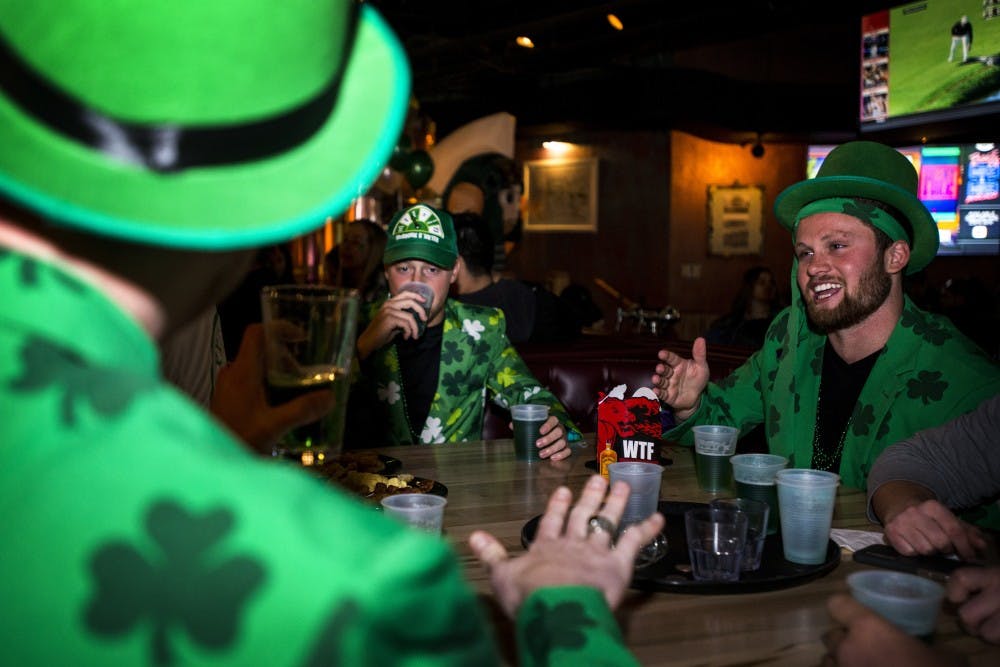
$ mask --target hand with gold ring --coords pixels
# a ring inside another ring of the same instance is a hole
[[[560,486],[551,496],[544,514],[539,522],[535,537],[526,554],[512,558],[504,547],[495,537],[484,531],[475,531],[469,538],[469,545],[476,556],[489,570],[491,584],[498,600],[508,615],[513,618],[524,599],[536,589],[551,586],[591,586],[601,591],[611,609],[615,609],[622,600],[632,577],[636,557],[641,547],[652,540],[662,529],[665,519],[658,513],[633,526],[614,543],[617,527],[629,496],[628,484],[620,482],[613,487],[605,500],[607,481],[599,475],[594,475],[587,482],[576,505],[571,508],[572,494],[569,489]]]

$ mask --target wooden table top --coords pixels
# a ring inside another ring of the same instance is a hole
[[[830,594],[847,590],[845,579],[849,573],[868,567],[854,563],[846,550],[838,567],[822,578],[782,590],[731,595],[631,591],[617,615],[628,644],[643,665],[818,665],[825,651],[820,637],[833,626],[824,605]],[[479,528],[492,532],[513,555],[523,551],[519,537],[524,523],[543,511],[549,494],[559,485],[566,485],[577,495],[592,471],[583,465],[594,458],[593,437],[565,461],[529,463],[514,460],[512,440],[495,440],[451,445],[384,448],[378,452],[402,460],[402,471],[439,481],[449,489],[444,523],[445,537],[452,542],[474,587],[488,602],[491,597],[486,573],[465,544],[470,533]],[[715,497],[697,488],[691,449],[671,446],[666,451],[674,462],[664,470],[661,500],[707,502]],[[958,627],[953,611],[945,606],[932,643],[966,654],[973,665],[1000,665],[1000,648],[967,635]],[[879,530],[866,519],[864,491],[840,487],[833,520],[834,528]],[[509,638],[509,626],[497,628],[503,645]]]

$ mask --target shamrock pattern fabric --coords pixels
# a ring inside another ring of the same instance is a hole
[[[862,489],[875,458],[885,447],[918,431],[944,423],[977,406],[984,399],[1000,392],[1000,367],[953,326],[946,318],[924,312],[906,298],[902,315],[873,368],[855,406],[846,435],[840,470],[843,485]],[[764,346],[729,377],[718,383],[709,383],[696,413],[664,435],[693,445],[691,426],[701,423],[718,423],[739,426],[742,435],[763,422],[771,453],[789,457],[791,467],[808,467],[812,459],[817,396],[826,337],[810,331],[803,312],[793,312],[802,306],[792,305],[776,317],[767,334]]]
[[[373,446],[461,442],[481,439],[486,399],[504,408],[520,403],[545,403],[567,430],[569,442],[581,440],[581,434],[555,396],[538,382],[507,338],[504,314],[500,309],[464,303],[448,298],[445,308],[437,388],[426,420],[419,432],[411,435],[395,344],[390,344],[372,354],[362,367],[362,373],[352,390],[352,402],[368,405],[375,414],[369,418],[373,423],[386,425],[382,433],[376,435]],[[372,305],[370,314],[376,312],[381,303]],[[376,404],[364,399],[372,396],[378,397]]]
[[[0,406],[0,505],[5,516],[0,545],[0,665],[276,665],[381,664],[490,665],[499,662],[491,630],[448,542],[406,528],[288,463],[260,459],[236,441],[203,410],[161,378],[155,345],[129,316],[92,287],[64,271],[30,257],[4,251],[0,257]],[[567,664],[594,664],[593,647],[627,656],[608,608],[601,601],[585,611],[598,622],[585,630],[589,641],[565,654]],[[565,589],[549,589],[537,594],[549,606],[548,597]]]

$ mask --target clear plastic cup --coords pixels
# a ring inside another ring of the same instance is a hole
[[[618,481],[625,481],[630,486],[630,494],[621,519],[621,529],[644,520],[650,516],[657,510],[659,499],[662,476],[664,468],[658,464],[639,462],[619,462],[608,465],[610,485]]]
[[[747,535],[748,516],[742,511],[710,507],[689,510],[685,512],[685,528],[692,575],[697,580],[726,581],[738,581],[740,574]]]
[[[513,426],[513,430],[516,459],[524,461],[536,461],[541,460],[536,442],[540,436],[540,428],[548,418],[549,410],[548,405],[530,404],[519,404],[510,407]]]
[[[444,497],[430,494],[418,493],[406,493],[387,496],[381,500],[381,504],[387,514],[393,516],[414,528],[433,534],[440,534],[442,529],[444,510],[448,500]]]
[[[847,578],[847,583],[852,595],[857,601],[873,610],[910,635],[921,637],[929,637],[933,634],[939,612],[945,593],[944,587],[933,581],[916,575],[885,570],[874,570],[851,573]]]
[[[426,315],[429,317],[434,298],[433,288],[426,284],[416,281],[409,281],[400,286],[399,292],[408,291],[424,296],[425,301],[421,304]],[[418,328],[418,338],[423,336],[427,326],[427,321],[420,318],[418,314],[412,309],[405,309],[413,314],[415,320]]]
[[[768,503],[748,498],[713,499],[708,506],[712,508],[743,512],[748,518],[746,539],[741,566],[741,571],[756,571],[760,567],[763,550],[766,541],[768,520],[770,509]]]
[[[801,564],[819,564],[825,562],[839,477],[836,473],[809,469],[785,469],[777,472],[775,477],[778,493],[782,540],[784,556],[788,561]]]
[[[695,442],[695,465],[699,487],[703,490],[715,493],[730,488],[732,471],[729,462],[730,457],[735,453],[739,431],[737,428],[723,425],[700,425],[692,428]]]
[[[758,453],[734,455],[730,460],[733,471],[735,496],[766,502],[770,508],[768,520],[767,534],[777,534],[780,516],[775,478],[776,473],[787,466],[788,458],[778,455]]]

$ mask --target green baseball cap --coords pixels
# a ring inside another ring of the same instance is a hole
[[[387,265],[408,259],[420,259],[446,269],[451,269],[457,260],[458,254],[455,230],[451,214],[424,204],[418,204],[399,211],[392,219],[388,227],[388,238],[382,261]]]
[[[408,108],[410,75],[404,52],[395,36],[373,8],[350,0],[214,0],[207,2],[72,0],[0,0],[0,195],[59,224],[131,241],[189,249],[224,250],[281,242],[321,226],[327,216],[339,214],[376,179],[398,140]]]

